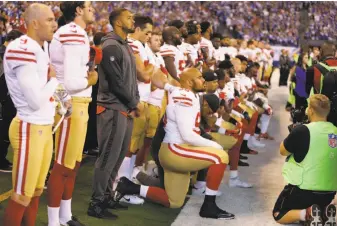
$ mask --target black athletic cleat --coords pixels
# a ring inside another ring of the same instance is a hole
[[[91,202],[89,205],[89,207],[87,213],[89,216],[101,219],[106,219],[115,220],[119,217],[117,215],[113,214],[107,210],[108,206],[108,203],[105,199],[103,202],[95,203]]]
[[[12,166],[11,166],[7,164],[2,164],[0,167],[0,172],[7,173],[11,173],[12,171]]]
[[[322,212],[319,206],[315,204],[310,207],[306,209],[306,221],[304,222],[304,226],[323,226],[323,223],[321,215],[322,215]]]
[[[230,220],[235,218],[235,215],[228,212],[219,208],[214,201],[214,203],[208,203],[204,202],[200,210],[199,215],[204,218],[221,219],[226,220]]]
[[[247,160],[248,158],[248,157],[240,154],[239,159],[243,160]]]
[[[111,209],[122,210],[127,210],[128,208],[128,206],[127,206],[115,201],[114,197],[113,199],[114,196],[109,196],[105,199],[108,199],[106,200],[107,204],[107,208]]]
[[[125,177],[121,177],[123,178],[120,178],[117,186],[116,189],[115,193],[118,193],[113,196],[115,196],[114,199],[115,200],[118,202],[124,195],[134,195],[139,194],[140,190],[140,185],[138,185],[134,183],[127,178]]]
[[[68,221],[66,224],[66,226],[86,226],[84,224],[80,223],[77,217],[73,216],[72,215],[72,220]]]
[[[337,226],[336,219],[336,207],[334,205],[330,204],[325,208],[325,209],[323,218],[325,222],[324,226]]]
[[[244,161],[239,160],[238,165],[241,166],[247,166],[248,168],[249,164],[246,162],[242,162]]]

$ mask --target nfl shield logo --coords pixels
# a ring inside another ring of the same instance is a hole
[[[336,148],[337,146],[337,135],[335,134],[328,134],[328,143],[331,148]]]

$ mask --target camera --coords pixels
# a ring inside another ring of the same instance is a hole
[[[305,113],[305,108],[303,107],[299,108],[295,109],[297,108],[291,110],[291,119],[292,117],[293,124],[289,125],[288,128],[289,132],[290,132],[298,125],[300,125],[308,123],[308,118],[306,114]]]

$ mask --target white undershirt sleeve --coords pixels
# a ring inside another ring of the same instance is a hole
[[[73,92],[78,92],[83,90],[87,88],[88,86],[88,81],[86,77],[83,77],[80,72],[82,71],[80,62],[79,62],[82,58],[83,51],[81,45],[63,45],[64,51],[64,85],[67,90]]]

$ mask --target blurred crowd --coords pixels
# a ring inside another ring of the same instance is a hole
[[[297,46],[299,37],[298,30],[300,22],[300,13],[303,7],[303,2],[195,2],[155,1],[151,2],[143,1],[125,2],[118,1],[114,2],[93,2],[97,21],[88,28],[88,34],[92,37],[98,31],[106,32],[113,30],[107,20],[109,14],[114,8],[121,7],[131,9],[133,12],[152,17],[154,21],[154,26],[162,28],[167,22],[176,19],[187,21],[193,18],[197,18],[201,21],[206,20],[212,22],[214,30],[228,36],[238,39],[251,39],[262,40],[272,45]],[[309,40],[328,40],[335,37],[335,31],[337,27],[336,12],[336,2],[321,2],[319,3],[310,3],[309,8],[309,23],[305,33],[305,38]],[[7,2],[5,1],[0,3],[0,12],[7,22],[0,24],[1,36],[3,36],[9,31],[16,28],[25,31],[22,13],[27,6],[28,2]],[[60,2],[44,2],[51,5],[56,17],[61,15],[59,6]],[[3,24],[7,24],[5,29]]]

